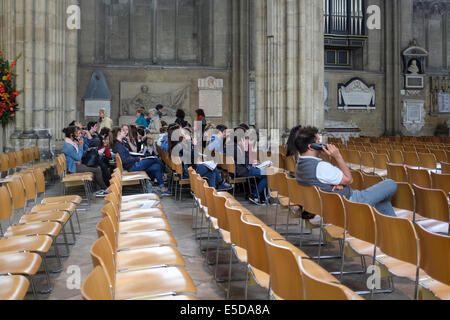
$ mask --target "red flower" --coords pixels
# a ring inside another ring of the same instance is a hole
[[[0,89],[0,93],[5,93],[6,91],[5,87],[1,86]]]

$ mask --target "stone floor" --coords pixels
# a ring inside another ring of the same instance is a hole
[[[226,288],[229,283],[215,283],[213,267],[206,263],[205,255],[199,250],[199,243],[195,238],[195,232],[192,228],[192,200],[188,199],[189,195],[185,195],[185,200],[176,202],[173,198],[164,198],[162,202],[174,235],[178,243],[178,249],[182,254],[187,264],[186,269],[196,284],[198,291],[197,297],[201,300],[222,300],[226,298]],[[63,259],[63,272],[51,274],[51,282],[54,288],[51,294],[37,296],[42,300],[77,300],[81,299],[79,287],[92,270],[92,264],[89,252],[90,248],[97,238],[96,225],[101,219],[101,208],[104,203],[104,199],[96,199],[88,211],[80,211],[79,215],[82,231],[81,235],[78,235],[76,244],[70,247],[70,256]],[[373,299],[398,300],[410,299],[414,292],[414,286],[412,282],[404,279],[395,278],[395,292],[388,294],[377,294]],[[346,275],[343,280],[344,284],[355,291],[366,290],[365,285],[367,276],[359,275]],[[223,249],[220,253],[219,278],[227,278],[228,272],[229,251]],[[236,196],[239,200],[263,221],[267,221],[266,207],[258,207],[251,204],[242,197]],[[240,300],[244,299],[244,293],[245,281],[232,281],[231,299]],[[267,298],[267,291],[255,286],[249,286],[248,297],[252,300],[262,300]],[[245,273],[245,265],[234,263],[233,268],[233,279],[244,279]],[[322,265],[329,271],[339,270],[340,265],[339,260],[323,260]],[[346,264],[346,270],[358,270],[360,266],[360,259],[347,259]],[[203,240],[202,246],[209,245],[211,249],[209,253],[211,262],[215,259],[216,240],[208,242]],[[47,196],[61,195],[61,186],[58,184],[48,189]],[[302,250],[311,256],[317,255],[317,247],[302,247]],[[338,252],[335,245],[326,245],[325,254],[334,254]],[[38,275],[38,288],[46,288],[45,276]],[[287,211],[281,211],[278,216],[279,223],[286,223]],[[275,210],[270,206],[269,215],[269,223],[273,223]],[[50,269],[57,267],[56,259],[49,259]],[[298,226],[292,225],[289,230],[293,232],[300,230]],[[310,238],[317,238],[316,230]],[[31,293],[26,299],[33,299]],[[299,242],[292,238],[288,238],[294,242]],[[64,252],[64,247],[60,247],[60,251]],[[383,289],[388,284],[383,282]],[[298,221],[291,221],[291,223],[298,223]],[[277,231],[284,231],[283,227]],[[4,229],[6,224],[2,223]]]

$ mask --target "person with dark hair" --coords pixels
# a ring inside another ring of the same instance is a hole
[[[101,168],[99,167],[93,168],[82,164],[82,159],[85,152],[84,144],[84,140],[82,139],[80,130],[77,127],[71,126],[62,130],[65,134],[65,142],[62,149],[62,153],[65,155],[67,163],[67,171],[72,174],[90,172],[94,173],[94,180],[100,189],[96,194],[97,197],[103,197],[107,195],[107,187],[104,181]]]
[[[214,152],[219,152],[223,154],[226,154],[225,146],[226,146],[225,142],[226,136],[227,127],[223,125],[219,125],[215,128],[216,130],[216,134],[212,136],[210,142],[207,147],[209,151]]]
[[[183,110],[179,109],[178,109],[176,113],[176,118],[175,123],[181,128],[185,128],[188,124],[185,120],[185,112]]]
[[[133,127],[134,126],[123,125],[121,128],[123,132],[124,136],[123,141],[122,141],[125,147],[131,152],[137,153],[137,148],[136,143],[134,139],[134,130],[132,133]]]
[[[303,126],[299,125],[291,129],[289,137],[287,142],[286,155],[288,157],[292,156],[296,156],[296,160],[298,157],[298,153],[295,143],[296,136],[298,132],[302,127]]]
[[[353,202],[368,204],[376,208],[379,212],[389,216],[396,216],[390,201],[396,192],[397,188],[396,182],[392,180],[386,180],[372,187],[362,191],[354,190],[349,186],[353,183],[353,178],[351,172],[337,147],[331,144],[326,146],[321,144],[318,128],[307,127],[299,130],[296,135],[295,144],[300,156],[296,169],[296,178],[299,185],[304,186],[315,186],[326,192],[330,192],[337,193]],[[326,154],[335,160],[338,167],[322,160],[319,157],[322,152]],[[316,150],[321,146],[322,150]]]
[[[158,104],[155,109],[156,109],[158,113],[157,114],[160,120],[163,116],[163,112],[162,112],[164,108],[165,107],[161,104]]]
[[[125,132],[120,128],[115,128],[112,132],[113,141],[111,142],[112,146],[113,152],[119,154],[123,164],[123,168],[129,172],[133,172],[146,171],[149,176],[156,179],[161,190],[161,196],[169,196],[170,194],[167,188],[164,183],[162,166],[158,158],[151,159],[147,159],[136,157],[131,156],[129,151],[124,144],[123,140],[125,137]]]
[[[101,138],[98,134],[98,123],[96,122],[89,122],[87,126],[87,130],[85,132],[86,140],[87,138],[86,143],[89,148],[100,148],[103,143],[102,144]]]

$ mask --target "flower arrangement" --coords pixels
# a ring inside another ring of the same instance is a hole
[[[15,86],[16,86],[15,79],[16,81],[16,76],[13,71],[20,56],[15,59],[11,64],[3,56],[3,51],[0,51],[0,120],[3,127],[15,119],[16,113],[19,110],[17,100],[16,102],[17,96],[19,96],[21,92],[17,91]]]

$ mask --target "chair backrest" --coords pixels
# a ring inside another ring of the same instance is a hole
[[[437,160],[435,155],[431,153],[418,153],[419,158],[420,162],[420,167],[424,168],[435,169],[436,169],[437,165]]]
[[[389,162],[389,158],[387,154],[383,153],[385,154],[375,154],[374,157],[375,165],[376,169],[386,170],[387,168],[387,163]]]
[[[296,169],[296,160],[295,156],[289,156],[291,157],[287,157],[285,161],[285,167],[286,171],[293,173],[295,173]]]
[[[277,244],[271,241],[268,237],[267,231],[264,231],[264,239],[269,265],[271,284],[271,289],[276,298],[286,300],[303,300],[304,298],[302,277],[300,271],[296,258],[291,249]]]
[[[408,181],[411,185],[415,184],[423,188],[431,188],[431,179],[428,170],[424,169],[415,169],[408,167],[407,168],[408,177]]]
[[[404,160],[402,151],[400,150],[390,150],[389,152],[390,162],[393,164],[404,164]]]
[[[216,215],[218,219],[218,224],[220,229],[227,231],[229,231],[229,225],[227,215],[226,207],[225,205],[227,201],[226,197],[219,195],[216,191],[213,193],[214,203],[214,207],[216,211]]]
[[[442,235],[435,234],[428,231],[421,226],[417,224],[415,225],[420,241],[420,253],[421,259],[420,266],[430,277],[443,283],[450,286],[450,237]]]
[[[414,211],[414,192],[410,184],[401,182],[401,183],[397,182],[397,190],[395,194],[391,200],[392,206],[396,208],[405,210]]]
[[[108,202],[102,209],[102,213],[103,217],[108,217],[110,218],[114,228],[115,233],[117,234],[119,230],[118,217],[117,219],[116,209],[114,204],[110,202]]]
[[[361,157],[361,166],[366,167],[366,169],[372,169],[371,171],[372,173],[375,166],[374,155],[370,152],[362,152],[360,153]]]
[[[96,228],[98,236],[99,239],[103,236],[108,240],[113,250],[113,254],[116,255],[117,245],[117,239],[116,234],[114,230],[114,225],[109,216],[105,216],[97,225]]]
[[[375,209],[373,210],[376,222],[377,238],[377,247],[385,254],[396,259],[412,264],[418,267],[420,262],[419,251],[419,240],[413,224],[410,220],[402,218],[386,216],[380,213]]]
[[[445,162],[441,162],[441,170],[443,174],[450,174],[450,163]]]
[[[13,209],[20,209],[25,207],[25,193],[24,186],[20,177],[15,177],[11,182],[7,183],[7,186],[10,193],[12,197]]]
[[[253,267],[268,274],[270,273],[269,261],[268,260],[267,253],[264,242],[264,230],[261,225],[254,224],[246,220],[244,215],[242,215],[241,218],[243,225],[245,239],[246,237],[248,263]]]
[[[226,205],[228,224],[229,224],[231,241],[234,245],[245,249],[247,246],[246,242],[246,238],[245,238],[241,221],[241,217],[243,213],[241,209],[235,208],[230,208],[227,201]]]
[[[0,157],[0,171],[3,172],[8,172],[9,168],[9,160],[7,155],[5,154],[1,154]]]
[[[37,192],[36,183],[34,176],[32,172],[27,172],[29,173],[25,173],[22,177],[22,181],[25,188],[26,194],[26,199],[27,201],[36,200],[37,196]]]
[[[17,165],[16,164],[16,158],[14,153],[8,153],[7,156],[8,154],[9,168],[11,169],[15,169]]]
[[[371,187],[383,181],[383,179],[381,176],[375,175],[368,175],[364,173],[362,173],[363,179],[363,189],[366,189]]]
[[[372,209],[369,205],[365,204],[358,203],[352,202],[343,197],[345,207],[346,217],[346,229],[351,236],[369,243],[375,244],[376,240],[376,229],[375,220]]]
[[[287,174],[283,172],[279,172],[281,173],[277,173],[276,178],[278,181],[278,189],[279,197],[289,197],[288,181],[287,183],[288,178]]]
[[[16,158],[16,165],[18,166],[22,166],[24,164],[23,155],[23,151],[21,150],[14,152],[14,154]]]
[[[319,192],[317,187],[313,186],[310,187],[298,186],[298,191],[302,194],[304,210],[312,214],[321,216],[322,214],[321,201]]]
[[[404,164],[408,166],[419,167],[420,165],[420,161],[417,152],[413,151],[405,151],[404,153],[403,151],[404,163]]]
[[[104,301],[113,300],[112,289],[106,273],[102,266],[97,266],[88,276],[84,282],[81,289],[81,294],[84,300]]]
[[[408,177],[406,167],[402,164],[398,164],[388,163],[387,166],[387,177],[397,182],[408,182]]]
[[[432,188],[435,189],[439,189],[443,190],[446,194],[450,194],[450,174],[439,174],[432,172],[431,171]]]
[[[339,194],[333,193],[324,192],[321,190],[319,190],[321,202],[322,212],[321,216],[324,220],[324,224],[331,224],[337,226],[341,228],[346,229],[345,207],[342,198]]]
[[[414,184],[413,186],[415,197],[415,212],[420,215],[427,218],[441,221],[445,222],[449,222],[449,206],[447,197],[445,193],[441,190],[437,190],[422,188]]]
[[[351,170],[351,173],[353,178],[353,182],[351,186],[352,189],[355,190],[363,190],[364,188],[364,183],[363,176],[361,172],[356,170]]]
[[[352,165],[352,169],[360,169],[361,167],[361,158],[360,153],[359,151],[351,150],[349,152],[349,161]]]
[[[214,197],[213,196],[215,189],[207,185],[206,180],[203,185],[206,203],[207,208],[208,206],[208,214],[213,217],[216,218],[217,218],[217,214],[216,213]]]
[[[102,237],[96,241],[91,248],[90,252],[94,268],[100,266],[104,268],[106,272],[106,275],[113,293],[115,289],[115,265],[114,258],[112,253],[112,249],[108,241],[105,237]]]
[[[431,149],[430,152],[435,155],[436,159],[439,163],[446,162],[449,160],[445,151],[441,149]]]
[[[295,206],[304,204],[304,199],[303,195],[299,190],[299,186],[295,178],[289,178],[284,175],[285,178],[287,183],[288,191],[288,196],[290,200],[291,205]]]
[[[35,169],[33,172],[36,184],[36,188],[37,194],[39,194],[44,193],[46,189],[46,185],[45,178],[43,171],[40,169]]]
[[[6,186],[1,186],[0,189],[0,204],[1,202],[0,211],[0,220],[9,219],[12,215],[13,211],[12,210],[11,196],[9,191]]]
[[[351,300],[361,298],[355,294],[351,294],[351,290],[341,285],[334,283],[324,281],[313,274],[315,270],[321,267],[311,260],[299,258],[299,266],[302,276],[304,292],[304,300],[311,301],[340,301]]]
[[[124,171],[123,167],[123,163],[121,158],[119,154],[120,153],[116,153],[116,165],[118,169],[119,169],[121,173]]]

